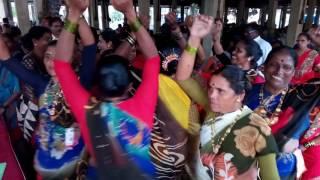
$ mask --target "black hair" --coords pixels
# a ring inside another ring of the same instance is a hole
[[[248,38],[243,38],[238,41],[244,43],[247,56],[249,57],[253,57],[253,58],[250,62],[250,66],[252,69],[256,69],[257,67],[257,62],[263,54],[261,49],[259,45],[253,40]]]
[[[39,26],[35,26],[31,28],[27,34],[22,37],[22,43],[23,47],[30,51],[32,51],[34,47],[32,39],[33,41],[33,39],[37,39],[37,40],[41,38],[47,33],[51,33],[50,29],[49,29],[45,27]]]
[[[125,93],[129,86],[132,81],[132,76],[129,70],[129,61],[126,59],[118,55],[108,55],[110,56],[105,56],[101,58],[97,64],[97,66],[94,77],[95,77],[95,81],[94,83],[98,88],[100,93],[105,97],[117,97],[121,96]]]
[[[250,82],[246,75],[247,75],[245,71],[242,70],[242,69],[235,65],[227,65],[217,71],[214,72],[213,75],[220,75],[226,79],[229,83],[231,88],[235,93],[235,94],[239,95],[245,92],[248,92],[251,88],[252,87]]]
[[[310,35],[306,32],[303,32],[299,34],[298,37],[302,36],[306,37],[308,41],[311,41],[311,39]]]
[[[49,19],[49,23],[48,23],[50,27],[54,24],[52,23],[59,22],[62,24],[63,24],[63,22],[60,17],[52,17],[50,18]]]
[[[293,61],[294,67],[296,67],[298,62],[298,56],[296,52],[293,48],[286,46],[283,46],[279,47],[272,49],[268,55],[266,60],[264,64],[267,65],[270,61],[272,59],[273,55],[280,52],[284,52],[291,56],[291,57]]]
[[[12,26],[11,28],[11,32],[10,32],[13,37],[17,37],[21,36],[22,33],[19,27],[15,26]]]
[[[107,42],[111,41],[113,45],[113,49],[115,49],[119,46],[120,42],[116,32],[114,30],[110,29],[107,29],[105,30],[100,34],[102,38],[103,39]]]

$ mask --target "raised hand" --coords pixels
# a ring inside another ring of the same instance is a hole
[[[91,0],[65,0],[65,3],[69,10],[69,12],[73,13],[75,12],[81,14],[88,8],[89,4],[89,1]]]
[[[125,14],[130,11],[133,10],[133,4],[132,0],[111,0],[111,3],[115,9]]]
[[[144,29],[149,29],[150,19],[149,21],[149,16],[140,14],[139,17],[141,24],[146,28]]]
[[[10,55],[9,50],[1,34],[0,35],[0,60],[6,60],[10,58]]]
[[[204,15],[201,15],[194,17],[193,23],[191,28],[190,29],[190,35],[194,37],[202,38],[204,37],[211,32],[213,22],[213,18],[209,16]]]
[[[223,26],[223,24],[221,20],[219,19],[214,21],[216,22],[213,24],[212,32],[212,36],[213,38],[217,36],[220,36],[222,32]]]
[[[168,25],[169,25],[171,30],[175,30],[178,26],[178,25],[176,21],[176,13],[174,12],[169,12],[165,17],[167,21]]]

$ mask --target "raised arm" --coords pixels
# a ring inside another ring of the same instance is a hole
[[[213,27],[212,36],[213,46],[214,54],[215,54],[219,55],[224,53],[224,51],[223,47],[221,43],[221,38],[223,26],[223,24],[221,20],[215,20],[215,23]]]
[[[142,25],[138,19],[136,14],[134,10],[132,0],[112,0],[111,2],[115,9],[122,12],[124,14],[128,21],[128,23],[135,36],[141,50],[141,51],[147,59],[149,59],[158,55],[158,53],[155,45],[152,38],[151,37],[147,31]]]
[[[177,68],[176,77],[177,80],[185,80],[191,77],[191,76],[195,62],[195,59],[198,48],[199,48],[201,39],[208,34],[211,30],[212,25],[213,21],[212,17],[203,15],[201,15],[194,18],[194,22],[190,30],[190,37],[189,37],[187,46],[185,48],[184,52],[183,52]]]
[[[82,43],[84,47],[82,53],[81,60],[80,73],[79,71],[80,80],[81,84],[88,90],[92,87],[93,77],[93,75],[95,67],[96,61],[95,63],[96,52],[97,46],[96,46],[94,37],[92,31],[90,27],[84,18],[79,19],[79,26],[78,30],[81,40]]]
[[[152,129],[153,123],[153,114],[155,110],[157,100],[158,90],[158,76],[160,68],[160,59],[155,45],[152,38],[146,30],[138,20],[135,12],[133,8],[132,0],[112,0],[112,4],[114,8],[124,13],[127,19],[131,29],[135,36],[141,51],[147,60],[145,64],[143,73],[142,78],[142,82],[136,92],[133,98],[121,104],[121,106],[136,117],[143,121]],[[141,109],[145,109],[142,112]]]

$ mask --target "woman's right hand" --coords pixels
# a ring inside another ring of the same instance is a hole
[[[223,27],[223,24],[221,20],[215,20],[215,22],[213,26],[212,35],[213,40],[218,40],[221,36],[222,31]]]
[[[165,17],[167,21],[168,25],[169,25],[171,30],[176,30],[178,27],[178,25],[176,21],[176,13],[174,12],[169,12]]]
[[[213,18],[210,16],[203,15],[199,15],[194,18],[194,21],[191,28],[190,29],[190,36],[193,37],[197,37],[201,39],[210,33],[212,28],[213,22]]]
[[[111,0],[111,3],[114,8],[119,11],[123,13],[124,14],[129,13],[127,12],[133,11],[133,4],[132,0]]]
[[[0,60],[6,60],[10,58],[10,55],[9,50],[4,40],[2,35],[0,33]]]

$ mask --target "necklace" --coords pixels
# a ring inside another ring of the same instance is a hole
[[[62,92],[58,83],[55,82],[51,79],[48,85],[45,90],[43,103],[45,108],[47,109],[50,116],[54,116],[57,115],[57,110],[56,108],[60,101],[63,97]]]
[[[273,112],[268,111],[268,107],[269,103],[273,101],[275,98],[275,97],[279,95],[279,94],[270,96],[270,98],[264,99],[264,92],[263,94],[264,89],[264,85],[262,85],[260,89],[259,98],[259,104],[258,108],[256,108],[254,112],[258,114],[267,121],[268,125],[273,125],[278,122],[279,118],[280,117],[278,117],[281,112],[281,108],[283,103],[283,100],[287,92],[288,88],[286,88],[280,92],[281,95],[280,100],[276,108]]]
[[[214,155],[215,153],[216,155],[219,151],[221,146],[225,139],[229,134],[231,131],[233,127],[240,118],[241,114],[242,114],[243,108],[241,108],[240,111],[240,113],[236,116],[232,122],[228,127],[223,135],[221,135],[218,139],[217,137],[217,142],[215,142],[215,138],[214,138],[216,134],[215,127],[216,120],[213,120],[212,124],[210,125],[211,129],[211,141]]]

